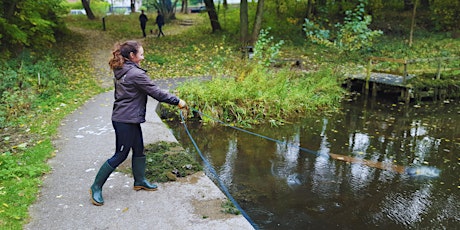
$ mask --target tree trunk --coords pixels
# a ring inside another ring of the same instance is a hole
[[[263,17],[263,14],[264,0],[258,0],[257,9],[254,24],[251,39],[251,44],[254,44],[257,40],[261,29]]]
[[[224,9],[228,9],[228,5],[227,0],[223,0],[223,5]]]
[[[421,0],[420,3],[420,8],[427,9],[431,8],[430,7],[430,1],[428,0]]]
[[[311,19],[312,15],[313,4],[312,1],[314,0],[308,0],[306,12],[306,17],[307,19]]]
[[[185,0],[185,12],[189,13],[188,12],[189,10],[188,9],[188,0]]]
[[[276,13],[276,17],[279,18],[281,15],[281,4],[280,0],[275,0],[276,4],[276,11],[275,9]]]
[[[131,4],[130,5],[132,14],[133,13],[135,13],[135,0],[131,0]]]
[[[188,0],[182,0],[181,12],[185,14],[188,14]]]
[[[172,19],[172,20],[176,19],[175,13],[176,13],[177,4],[179,0],[175,0],[172,6],[171,10],[170,19]]]
[[[96,18],[91,9],[90,6],[89,0],[81,0],[83,6],[86,12],[87,18],[91,20],[97,19]]]
[[[245,46],[247,45],[249,35],[248,34],[248,4],[247,0],[241,0],[240,5],[240,40],[244,47]]]
[[[221,30],[221,28],[220,24],[218,20],[218,16],[215,8],[213,0],[204,0],[204,1],[209,18],[211,23],[212,31],[213,32]]]
[[[413,1],[411,0],[404,0],[404,10],[408,10],[413,9]]]
[[[415,0],[413,7],[413,10],[412,19],[410,33],[409,43],[409,47],[413,46],[412,45],[413,37],[413,33],[415,25],[416,8],[417,6],[418,0]]]

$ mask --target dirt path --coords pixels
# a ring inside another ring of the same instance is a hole
[[[85,53],[92,55],[91,58],[91,62],[94,76],[103,88],[108,88],[113,86],[112,73],[109,67],[108,62],[111,57],[111,51],[116,40],[112,38],[104,32],[100,31],[87,30],[80,28],[75,27],[71,27],[70,30],[76,33],[83,35],[86,39],[86,46],[81,48],[85,49]]]
[[[68,27],[72,32],[83,35],[86,39],[86,46],[81,48],[88,54],[92,55],[91,60],[94,76],[103,88],[108,88],[113,87],[113,80],[112,76],[113,74],[109,67],[108,62],[111,57],[114,44],[119,41],[103,31],[88,30],[86,29],[75,27]],[[181,19],[173,21],[169,24],[167,24],[164,32],[168,36],[172,36],[177,34],[186,33],[193,26],[185,26],[180,24],[184,21],[188,21],[193,23],[201,23],[204,19],[193,14],[180,14]],[[148,27],[154,30],[154,34],[148,34],[147,39],[155,38],[156,36],[155,26]],[[144,38],[134,39],[143,42]],[[159,86],[164,82],[159,79]],[[164,80],[170,82],[170,80],[166,79]]]

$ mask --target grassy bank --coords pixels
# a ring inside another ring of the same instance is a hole
[[[3,112],[1,141],[0,168],[0,229],[22,229],[22,225],[28,221],[28,207],[35,201],[42,182],[42,176],[50,170],[46,160],[54,156],[55,150],[52,141],[63,118],[83,104],[88,98],[102,90],[98,85],[95,79],[87,76],[94,73],[88,53],[84,52],[74,52],[87,40],[75,34],[69,34],[63,41],[57,44],[57,48],[46,54],[31,54],[31,60],[20,59],[19,66],[13,62],[3,63],[2,69],[10,71],[2,73],[11,77],[16,76],[23,81],[22,86],[19,82],[12,86],[12,91],[4,91],[2,100]]]

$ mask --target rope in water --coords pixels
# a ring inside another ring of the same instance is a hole
[[[226,195],[227,197],[246,219],[256,230],[259,229],[259,228],[239,205],[229,192],[227,188],[218,175],[216,171],[213,167],[203,155],[192,136],[185,122],[184,116],[183,115],[181,110],[180,115],[181,119],[185,130],[196,150],[199,154],[205,165],[208,169],[213,175],[217,181],[221,189]],[[193,109],[193,111],[197,111],[195,110]]]
[[[384,164],[380,162],[374,162],[366,160],[330,153],[327,155],[337,160],[347,161],[347,162],[364,164],[371,167],[378,168],[385,170],[388,170],[412,176],[423,175],[421,176],[435,177],[439,176],[440,170],[434,167],[407,167],[396,165],[389,164]],[[210,171],[214,176],[218,182],[221,188],[228,198],[242,214],[250,223],[255,229],[258,229],[257,225],[256,225],[238,204],[231,195],[226,187],[220,179],[216,171],[203,155],[192,136],[185,122],[185,120],[181,110],[180,116],[186,132],[200,156],[203,161]],[[231,125],[220,120],[216,119],[197,110],[192,108],[191,110],[197,113],[223,125],[249,134],[275,142],[281,144],[286,144],[285,142],[272,138],[259,134],[237,127]],[[315,151],[295,145],[287,143],[288,146],[297,148],[302,151],[318,156],[322,154]]]
[[[237,130],[256,136],[275,142],[280,144],[284,144],[285,142],[272,138],[259,134],[237,127],[231,125],[220,120],[214,118],[199,111],[195,109],[192,109],[192,111],[194,111],[198,113],[203,116],[207,117],[225,126],[230,127]],[[310,153],[315,155],[319,155],[320,154],[316,151],[315,151],[297,146],[288,143],[289,147],[295,147],[305,152]]]
[[[401,174],[405,174],[411,176],[419,176],[434,177],[438,177],[441,171],[435,167],[429,166],[417,166],[411,167],[398,165],[386,162],[380,162],[363,159],[344,155],[336,154],[332,153],[322,154],[317,151],[312,150],[305,148],[289,143],[272,138],[259,134],[240,128],[234,126],[212,117],[201,112],[193,108],[192,111],[196,112],[202,116],[206,117],[225,126],[265,139],[275,142],[279,144],[286,144],[290,147],[298,148],[301,151],[312,154],[318,156],[326,157],[330,157],[334,159],[351,163],[355,163],[365,165],[369,167],[396,172]]]

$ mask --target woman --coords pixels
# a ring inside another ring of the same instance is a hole
[[[116,136],[116,149],[114,155],[103,164],[99,170],[90,191],[92,203],[98,206],[104,204],[102,193],[102,188],[108,177],[127,157],[132,148],[132,170],[134,178],[134,190],[140,190],[142,189],[152,191],[157,189],[157,186],[148,182],[145,177],[145,165],[146,159],[144,153],[144,146],[142,132],[140,124],[145,122],[147,96],[151,96],[160,102],[164,102],[173,105],[178,105],[179,109],[188,110],[186,103],[173,94],[162,90],[152,82],[144,69],[140,68],[140,63],[144,58],[144,50],[140,43],[136,41],[127,41],[121,44],[117,44],[113,53],[113,57],[110,59],[109,64],[114,73],[115,97],[112,114],[112,122]]]

